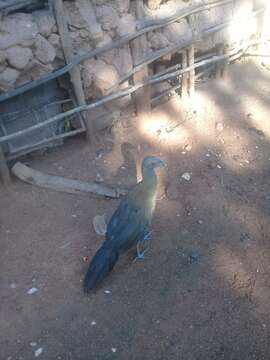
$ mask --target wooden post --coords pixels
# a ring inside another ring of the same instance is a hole
[[[135,93],[135,103],[137,114],[141,118],[145,116],[151,112],[150,91],[150,86],[145,87],[140,89]],[[146,35],[143,35],[131,42],[131,46],[133,61],[135,65],[142,59],[144,58],[144,55],[147,49],[147,44]],[[133,81],[135,85],[144,81],[148,76],[148,68],[144,67],[133,75]],[[143,18],[143,0],[136,0],[136,9],[137,19]]]
[[[227,56],[229,52],[229,48],[226,44],[223,48],[223,55],[225,55],[226,56],[223,62],[222,61],[221,77],[224,78],[227,76],[228,72],[229,64],[230,60],[228,56]]]
[[[54,6],[55,16],[61,40],[66,63],[72,62],[74,55],[71,38],[69,37],[68,26],[66,18],[62,0],[54,0]],[[69,71],[74,90],[78,105],[85,105],[85,98],[81,79],[80,70],[79,66],[75,66]],[[95,142],[94,131],[94,127],[92,121],[84,122],[87,130],[87,134],[93,146]]]
[[[188,88],[188,74],[186,73],[185,72],[182,76],[181,92],[181,96],[183,100],[186,96],[187,98]],[[188,61],[187,52],[185,49],[182,53],[182,69],[186,68],[188,65]]]
[[[188,92],[190,97],[193,97],[195,92],[195,70],[196,69],[192,68],[189,73],[188,84]],[[188,64],[188,66],[194,66],[194,45],[192,45],[188,48],[187,52]]]
[[[9,185],[11,182],[9,169],[7,164],[6,161],[1,144],[0,146],[0,174],[4,185]]]

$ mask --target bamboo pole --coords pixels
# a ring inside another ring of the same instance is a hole
[[[11,182],[9,169],[6,161],[2,147],[1,145],[0,148],[0,174],[4,185],[9,185]]]
[[[72,42],[69,36],[67,20],[66,19],[65,12],[62,0],[54,0],[54,8],[56,20],[58,27],[59,33],[61,40],[65,58],[67,64],[73,61],[74,56],[74,52],[72,46]],[[71,81],[73,85],[75,95],[79,106],[85,105],[86,103],[83,88],[79,66],[75,66],[69,70]],[[87,135],[90,140],[92,145],[94,145],[94,130],[93,126],[92,121],[86,122],[83,116],[83,121],[87,130]]]
[[[183,74],[181,81],[181,95],[182,99],[186,98],[188,93],[188,76],[187,72]],[[183,69],[187,68],[188,64],[187,52],[185,49],[182,53],[182,69]]]
[[[190,97],[193,97],[195,92],[195,77],[194,58],[194,46],[193,44],[188,48],[187,53],[188,65],[191,69],[189,73],[188,80],[188,92]]]
[[[151,109],[150,94],[150,90],[149,86],[147,87],[143,87],[138,90],[135,94],[135,103],[137,115],[141,118],[148,115],[150,113]],[[146,35],[142,35],[141,37],[131,42],[131,46],[133,61],[134,64],[137,64],[139,60],[143,57],[147,49],[147,42]],[[141,69],[133,75],[133,81],[134,85],[143,82],[148,76],[148,70],[147,66]],[[137,19],[143,18],[143,0],[136,0],[136,11]]]

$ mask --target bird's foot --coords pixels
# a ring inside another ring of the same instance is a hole
[[[134,260],[134,261],[138,260],[142,260],[144,259],[144,255],[148,249],[147,247],[144,251],[141,252],[139,248],[139,244],[137,244],[137,255],[135,259]]]
[[[145,235],[143,239],[143,241],[147,241],[151,240],[152,236],[152,232],[154,232],[152,230],[150,231],[146,234]]]

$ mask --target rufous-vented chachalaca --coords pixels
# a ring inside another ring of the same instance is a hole
[[[150,226],[153,213],[155,207],[157,186],[157,177],[154,169],[158,167],[165,166],[163,162],[159,158],[152,156],[147,156],[142,163],[142,181],[135,185],[125,197],[121,201],[117,209],[111,218],[107,228],[106,238],[103,244],[96,253],[91,261],[86,275],[84,281],[84,288],[85,292],[89,292],[97,286],[112,269],[117,261],[120,254],[130,249],[134,246],[137,246],[137,257],[142,259],[144,253],[140,253],[139,244],[150,239]]]

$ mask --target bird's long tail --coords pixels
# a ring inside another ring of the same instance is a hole
[[[101,247],[96,253],[91,261],[87,272],[84,281],[84,291],[88,293],[93,289],[110,273],[118,259],[119,255],[118,253],[110,243],[105,242]]]

